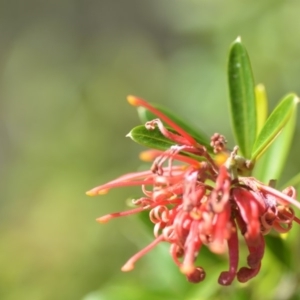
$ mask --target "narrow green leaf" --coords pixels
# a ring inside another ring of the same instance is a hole
[[[256,140],[252,150],[251,160],[254,161],[260,156],[262,155],[265,150],[269,147],[272,142],[277,136],[288,121],[295,110],[297,104],[299,100],[295,94],[289,94],[281,101],[273,111],[267,120],[259,135]]]
[[[129,134],[127,136],[137,143],[146,147],[159,150],[164,150],[162,151],[169,149],[172,145],[176,144],[162,135],[158,128],[156,128],[153,130],[147,130],[144,125],[139,125],[131,130]]]
[[[265,87],[263,84],[259,84],[255,87],[256,105],[257,125],[257,131],[256,136],[259,134],[267,118],[268,110],[268,104],[266,92]]]
[[[250,158],[252,149],[256,135],[256,103],[254,87],[254,81],[250,61],[246,50],[242,43],[240,38],[237,38],[235,42],[232,44],[229,55],[228,70],[228,77],[230,97],[230,103],[232,123],[236,141],[239,147],[241,154],[246,158]]]
[[[255,174],[262,182],[268,183],[272,179],[279,180],[284,168],[290,149],[295,129],[296,123],[297,110],[297,106],[292,113],[289,119],[277,138],[274,141],[266,151],[262,158],[258,163],[258,170]]]
[[[151,103],[152,106],[157,109],[168,117],[197,140],[200,144],[204,146],[210,151],[212,151],[212,147],[210,145],[210,138],[201,130],[193,126],[186,121],[176,115],[161,105]],[[153,120],[154,119],[158,117],[146,109],[142,107],[137,108],[140,119],[143,123]]]
[[[171,146],[176,145],[176,144],[162,135],[158,128],[156,128],[153,130],[147,130],[143,124],[132,129],[130,132],[127,136],[131,138],[134,141],[139,144],[152,149],[160,150],[164,151],[169,149]],[[199,161],[201,161],[205,158],[197,155],[196,155],[182,151],[181,154],[188,156],[195,159]],[[169,131],[176,132],[169,128],[168,128]]]

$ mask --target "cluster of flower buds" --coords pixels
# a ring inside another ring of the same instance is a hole
[[[155,114],[160,118],[146,123],[146,129],[151,130],[158,128],[161,134],[175,144],[167,150],[161,151],[152,149],[143,153],[143,157],[152,160],[152,165],[149,171],[131,173],[120,177],[110,182],[90,190],[87,194],[92,196],[106,193],[110,188],[140,185],[144,196],[132,201],[136,208],[127,211],[109,214],[97,219],[99,223],[104,223],[113,218],[137,213],[148,210],[150,220],[154,225],[154,240],[149,245],[129,259],[122,268],[123,272],[133,270],[136,261],[159,243],[165,242],[170,244],[170,254],[180,270],[190,282],[197,283],[203,281],[206,275],[204,269],[197,264],[197,258],[203,246],[208,247],[213,253],[220,254],[228,251],[229,263],[228,269],[220,274],[218,281],[220,285],[230,285],[235,278],[240,282],[245,282],[257,275],[260,269],[265,247],[264,235],[268,234],[272,229],[281,233],[287,232],[291,229],[293,221],[300,223],[299,219],[295,215],[291,205],[300,208],[300,204],[295,199],[296,195],[294,187],[289,187],[282,191],[276,189],[259,181],[253,177],[245,176],[243,170],[249,171],[251,167],[248,161],[237,155],[238,147],[234,148],[231,152],[226,149],[226,140],[221,134],[214,134],[211,139],[211,144],[213,151],[209,153],[205,147],[201,145],[188,133],[159,111],[143,100],[132,96],[127,98],[131,105],[142,106]],[[239,267],[239,246],[238,235],[242,236],[248,248],[247,266]]]

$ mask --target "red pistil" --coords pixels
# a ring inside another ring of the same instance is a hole
[[[243,267],[239,270],[237,274],[237,278],[239,282],[244,283],[248,281],[254,277],[259,273],[261,267],[261,263],[257,268],[253,269],[251,268]]]
[[[165,239],[164,238],[163,235],[160,235],[151,243],[143,249],[130,258],[123,266],[121,269],[121,270],[125,272],[130,271],[133,269],[134,269],[134,265],[136,261],[146,254],[161,242]]]
[[[238,266],[239,255],[238,242],[237,228],[234,220],[231,220],[232,230],[231,235],[227,242],[228,243],[229,255],[229,271],[225,271],[221,273],[218,280],[219,284],[224,285],[230,285],[234,279],[235,278]]]

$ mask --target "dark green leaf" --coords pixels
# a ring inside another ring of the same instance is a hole
[[[295,110],[297,104],[299,100],[295,94],[289,94],[281,101],[273,111],[267,120],[256,140],[252,150],[251,160],[254,161],[260,156],[262,155],[264,151],[268,148],[274,139],[275,139],[286,124]]]
[[[232,45],[229,53],[228,72],[228,77],[230,97],[230,105],[233,129],[238,146],[241,153],[245,158],[250,158],[252,149],[256,135],[256,103],[254,87],[254,81],[250,61],[246,50],[239,37]]]
[[[143,124],[132,129],[128,135],[127,136],[137,143],[147,147],[150,148],[164,151],[165,150],[169,149],[172,145],[176,144],[162,135],[158,128],[156,128],[153,130],[147,130]]]
[[[160,105],[151,103],[152,106],[157,109],[168,117],[197,140],[200,144],[204,146],[210,151],[212,151],[212,147],[210,145],[210,138],[202,131],[196,128],[190,124],[185,120],[184,120],[176,115],[175,114],[164,107]],[[140,118],[143,123],[150,121],[158,117],[146,109],[142,107],[138,107],[138,113]]]
[[[127,136],[131,138],[134,141],[139,144],[147,147],[153,149],[164,151],[170,149],[170,147],[176,145],[176,144],[162,135],[158,128],[156,128],[153,130],[147,130],[143,124],[132,129],[128,135]],[[204,157],[203,157],[182,151],[181,153],[185,155],[200,161],[204,159]],[[171,128],[167,130],[174,132]]]
[[[150,220],[149,217],[149,211],[143,211],[138,214],[137,213],[137,218],[143,223],[145,228],[146,228],[149,233],[153,234],[154,225],[153,224]]]

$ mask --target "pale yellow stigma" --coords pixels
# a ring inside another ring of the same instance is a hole
[[[105,215],[107,216],[103,216],[96,219],[97,222],[102,224],[106,223],[113,218],[109,215]]]
[[[214,160],[217,166],[220,166],[224,164],[228,158],[230,154],[228,153],[230,152],[221,152],[216,155]]]
[[[103,189],[98,191],[98,195],[103,195],[108,193],[109,189]]]
[[[152,153],[149,151],[144,151],[139,154],[139,159],[145,162],[149,162],[153,161],[154,158]]]
[[[126,272],[128,272],[134,269],[134,264],[130,263],[126,263],[121,269],[121,271]]]
[[[88,192],[87,190],[86,195],[91,196],[96,196],[98,193],[92,190],[89,191]]]
[[[128,97],[127,95],[127,100],[130,105],[134,106],[138,106],[138,98],[134,96],[130,95]]]
[[[103,189],[99,190],[95,189],[93,189],[88,191],[87,190],[86,195],[90,196],[103,195],[108,193],[109,189]]]
[[[187,275],[192,274],[195,270],[195,266],[193,265],[189,265],[189,264],[187,265],[183,265],[180,267],[180,271],[184,274]]]

